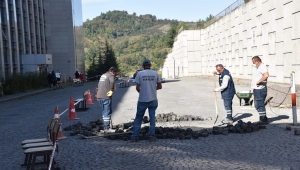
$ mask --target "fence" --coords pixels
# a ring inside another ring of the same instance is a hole
[[[239,7],[243,5],[249,1],[251,0],[238,0],[229,6],[227,8],[216,15],[210,20],[204,23],[204,28],[205,28],[217,21],[221,18],[230,13]]]

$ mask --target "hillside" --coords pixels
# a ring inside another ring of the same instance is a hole
[[[120,70],[123,74],[132,75],[136,70],[141,68],[142,59],[149,58],[152,62],[152,69],[157,70],[162,67],[167,54],[173,43],[174,38],[176,35],[179,28],[184,26],[184,29],[188,29],[189,27],[196,28],[196,23],[183,23],[176,20],[161,20],[156,18],[156,16],[150,14],[137,16],[135,13],[129,14],[125,11],[110,11],[102,14],[92,20],[87,20],[84,24],[84,31],[85,39],[84,39],[86,62],[86,68],[88,68],[95,56],[99,55],[99,48],[103,46],[105,39],[111,44],[117,58],[118,65]]]

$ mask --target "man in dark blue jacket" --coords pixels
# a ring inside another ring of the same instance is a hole
[[[223,121],[223,123],[231,124],[233,123],[232,112],[232,102],[233,98],[236,93],[236,92],[233,80],[231,75],[229,71],[227,69],[226,70],[222,64],[217,64],[216,67],[216,71],[212,72],[215,74],[219,75],[219,83],[220,87],[214,89],[215,92],[220,90],[221,94],[227,114],[226,120]]]

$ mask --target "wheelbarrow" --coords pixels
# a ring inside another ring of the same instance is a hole
[[[247,91],[240,91],[236,93],[236,95],[239,99],[240,101],[240,105],[241,107],[242,99],[243,99],[245,103],[245,105],[250,105],[249,100],[250,102],[250,97],[251,99],[253,92],[252,94],[251,90]]]

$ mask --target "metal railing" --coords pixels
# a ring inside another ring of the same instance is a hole
[[[243,5],[247,2],[251,0],[238,0],[232,4],[222,11],[216,15],[210,20],[204,23],[204,28],[208,27],[209,26],[220,19],[221,18],[225,16],[233,11],[239,7]]]

